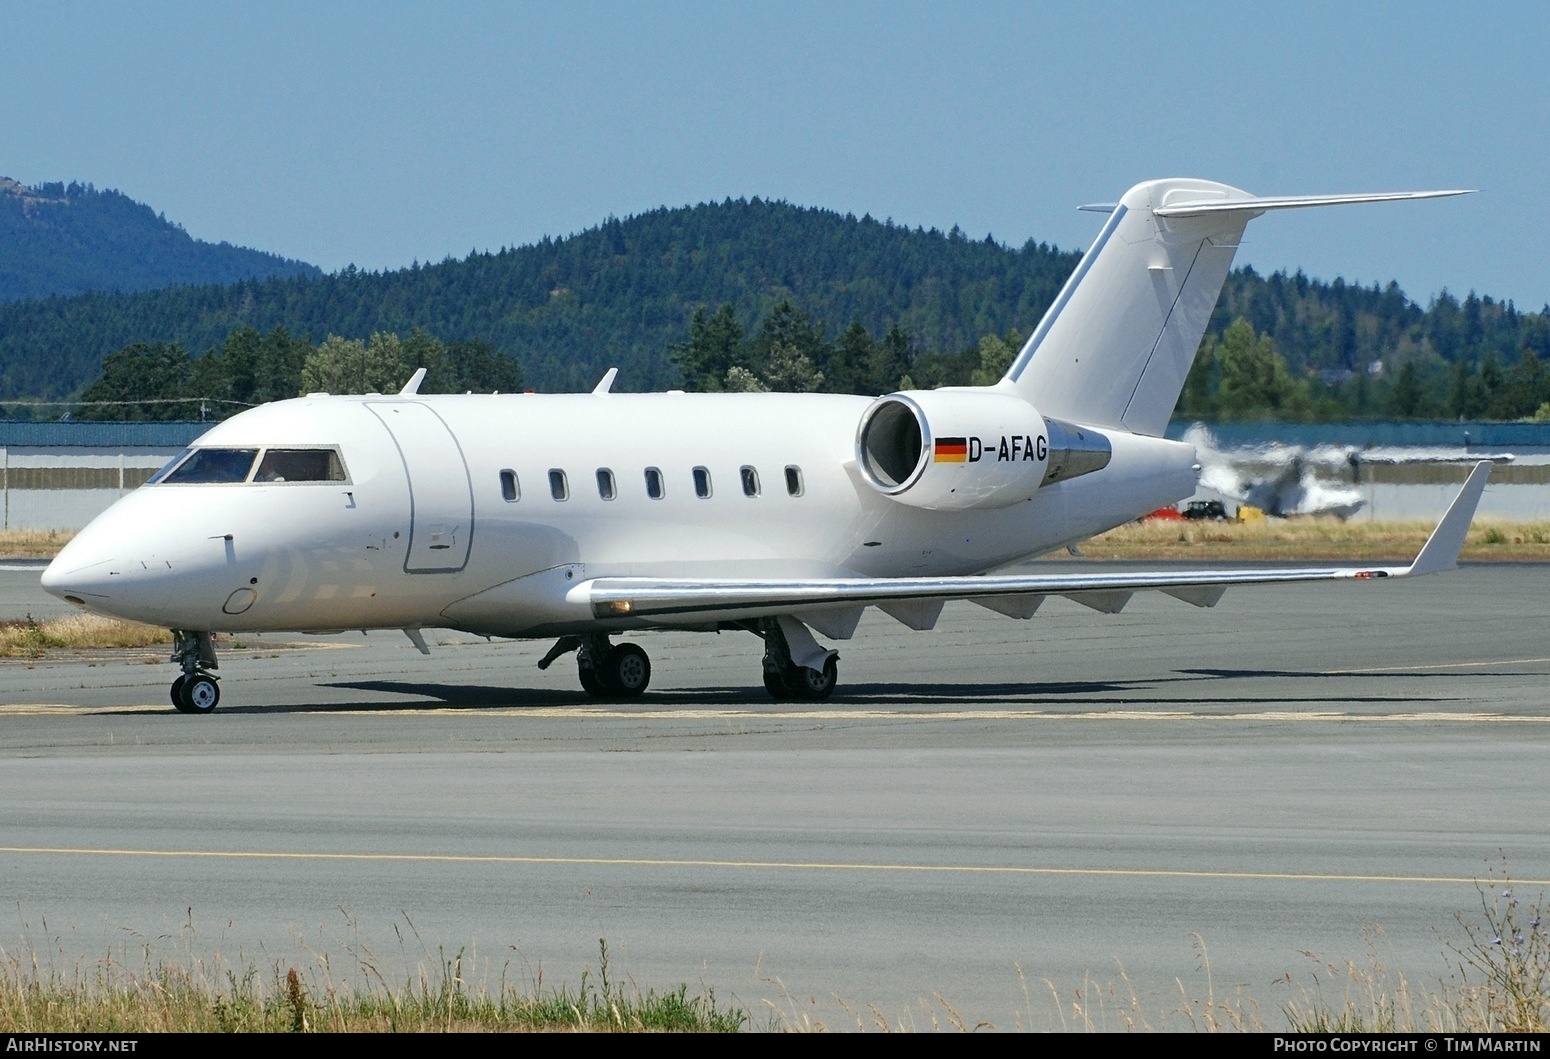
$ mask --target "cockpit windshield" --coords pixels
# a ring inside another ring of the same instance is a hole
[[[258,482],[294,482],[345,481],[346,477],[342,463],[337,452],[332,449],[267,449],[253,479]]]
[[[147,484],[210,484],[339,482],[347,481],[348,477],[337,448],[196,448],[182,453],[149,480]]]
[[[231,449],[204,448],[193,450],[190,456],[161,480],[170,484],[240,483],[246,480],[259,450],[255,449]]]

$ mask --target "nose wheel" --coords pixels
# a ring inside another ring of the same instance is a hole
[[[185,670],[170,686],[170,697],[172,704],[178,712],[193,714],[208,714],[216,708],[220,698],[218,679],[208,671],[218,667],[210,632],[192,632],[185,630],[173,630],[174,648],[171,659]]]
[[[172,703],[179,712],[197,714],[206,714],[212,712],[218,704],[220,696],[219,687],[215,677],[209,674],[197,673],[192,677],[180,676],[174,681],[170,689]]]
[[[606,636],[593,636],[585,639],[579,647],[577,656],[578,676],[584,690],[597,698],[633,698],[642,695],[649,684],[651,673],[649,657],[643,649],[633,642],[610,645]]]

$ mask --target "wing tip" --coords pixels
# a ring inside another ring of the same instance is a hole
[[[1485,460],[1476,463],[1461,489],[1413,562],[1399,576],[1417,576],[1445,571],[1456,568],[1460,553],[1493,465],[1491,461]]]

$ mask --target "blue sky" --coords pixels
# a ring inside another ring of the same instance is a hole
[[[1469,187],[1483,192],[1465,199],[1277,214],[1255,222],[1238,261],[1366,282],[1396,280],[1423,305],[1439,289],[1483,292],[1535,310],[1550,300],[1550,206],[1543,191],[1550,159],[1550,5],[1331,4],[485,3],[46,4],[12,0],[0,28],[0,174],[28,183],[71,179],[119,189],[183,224],[191,234],[296,256],[325,267],[392,268],[561,235],[654,207],[756,195],[1020,243],[1029,238],[1084,248],[1102,219],[1073,207],[1113,199],[1141,179],[1183,174],[1221,180],[1260,194]]]

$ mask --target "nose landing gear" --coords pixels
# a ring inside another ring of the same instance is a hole
[[[210,633],[173,629],[174,647],[170,660],[180,665],[184,673],[172,683],[170,691],[171,702],[180,713],[207,714],[214,710],[220,699],[218,678],[208,671],[219,668]]]

